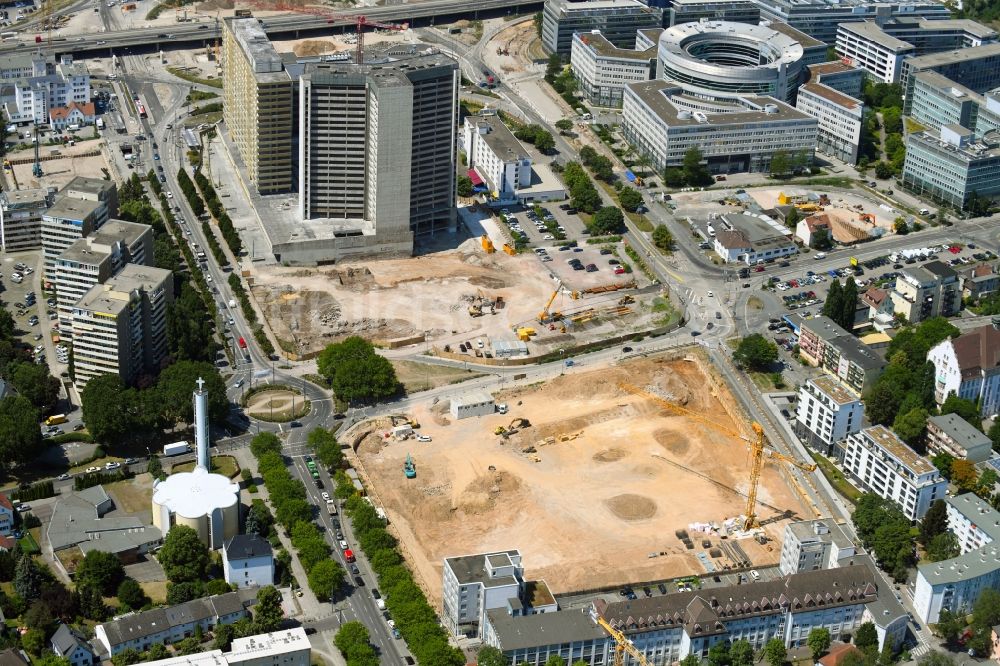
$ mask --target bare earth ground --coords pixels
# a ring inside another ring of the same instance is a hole
[[[283,416],[293,419],[293,405],[295,414],[302,414],[304,407],[304,398],[288,391],[275,390],[273,391],[264,391],[254,394],[249,398],[246,410],[248,414],[257,416],[269,414],[279,418]]]
[[[544,385],[511,390],[503,395],[512,413],[452,421],[444,403],[418,408],[413,414],[433,443],[393,442],[384,438],[385,426],[374,426],[356,450],[378,501],[385,507],[410,562],[433,597],[440,598],[442,558],[499,549],[520,548],[529,578],[543,579],[558,593],[707,572],[694,555],[701,550],[701,536],[692,533],[697,549],[687,550],[674,533],[696,521],[719,521],[742,514],[745,497],[687,470],[692,470],[739,492],[747,491],[747,449],[744,443],[686,417],[670,415],[651,401],[620,390],[617,382],[656,387],[659,395],[669,395],[727,428],[735,426],[712,394],[700,360],[644,359],[594,371],[564,376]],[[772,464],[765,465],[758,494],[764,504],[801,513],[800,500]],[[774,562],[778,556],[748,538],[738,542],[756,564]],[[527,418],[533,424],[507,441],[493,434],[497,425],[508,425],[514,417]],[[402,469],[407,454],[413,455],[418,477],[407,482]],[[772,539],[782,533],[784,520],[765,527]],[[758,504],[758,513],[763,521],[778,512]],[[726,561],[720,557],[714,563],[721,569]],[[722,400],[733,400],[725,388]],[[521,451],[534,445],[536,453]]]
[[[82,156],[83,154],[101,149],[101,140],[87,140],[72,146],[40,146],[40,156],[51,155],[53,150],[59,150],[60,158],[41,162],[43,173],[41,180],[32,174],[33,163],[17,164],[12,167],[20,190],[44,187],[61,188],[78,175],[94,178],[102,178],[102,168],[108,168],[105,154]],[[29,149],[7,154],[10,160],[26,158],[33,159],[34,153],[33,149]],[[78,135],[89,139],[93,133],[94,129],[89,127],[81,130]]]
[[[562,294],[553,302],[553,308],[568,315],[591,307],[600,316],[566,334],[537,325],[534,320],[555,289],[551,271],[533,255],[509,256],[501,252],[485,255],[477,239],[469,239],[455,249],[404,259],[371,260],[318,269],[255,265],[254,295],[282,345],[300,354],[319,351],[332,342],[354,335],[376,340],[390,340],[424,335],[437,346],[493,336],[513,341],[515,326],[529,324],[539,332],[528,348],[533,353],[601,337],[651,328],[657,317],[650,309],[651,296],[632,306],[629,314],[618,317],[608,314],[625,292],[589,295],[575,301]],[[480,291],[490,299],[502,295],[506,305],[493,315],[471,318],[467,308]],[[613,276],[606,271],[573,278],[603,283],[622,282],[625,276]],[[574,290],[594,285],[570,285]]]

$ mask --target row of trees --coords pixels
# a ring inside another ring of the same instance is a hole
[[[838,279],[834,279],[830,284],[828,294],[822,309],[822,314],[828,317],[848,332],[853,332],[854,326],[858,291],[857,286],[853,279],[847,278],[843,287]]]
[[[915,553],[909,520],[895,502],[870,493],[864,493],[857,502],[852,520],[858,535],[867,549],[873,553],[880,568],[891,574],[896,581],[901,582],[907,579],[908,569],[915,564]]]
[[[201,171],[197,170],[194,175],[194,179],[205,200],[208,209],[217,222],[224,239],[234,256],[239,256],[243,249],[241,241],[232,221],[219,198],[211,182]]]
[[[270,355],[274,353],[274,348],[264,330],[262,325],[258,322],[257,315],[250,301],[248,293],[244,287],[240,277],[234,272],[229,274],[228,283],[233,293],[239,302],[244,318],[251,327],[256,341],[264,353]]]
[[[513,133],[516,138],[522,141],[532,144],[541,152],[545,154],[552,153],[555,149],[555,142],[552,134],[541,126],[536,124],[530,124],[516,128]]]
[[[214,422],[223,422],[228,412],[225,384],[217,369],[210,363],[202,361],[178,361],[164,369],[155,383],[144,388],[126,386],[118,375],[110,374],[102,375],[89,381],[81,394],[83,418],[94,439],[109,444],[115,444],[147,434],[151,431],[173,426],[179,422],[193,423],[192,392],[199,378],[204,378],[208,395],[209,418]]]
[[[438,622],[436,614],[397,551],[395,538],[386,531],[384,522],[377,514],[373,506],[357,494],[350,480],[342,470],[335,474],[335,496],[346,499],[345,512],[350,519],[359,543],[379,580],[380,589],[399,630],[418,663],[442,666],[461,666],[466,663],[462,652],[449,645],[447,634]]]
[[[770,164],[769,173],[773,176],[785,176],[809,168],[812,164],[812,155],[810,151],[806,150],[797,151],[792,153],[782,150],[778,150],[773,153]]]
[[[613,162],[606,156],[599,153],[592,147],[588,145],[581,148],[579,152],[580,160],[584,166],[588,168],[595,177],[605,182],[611,183],[614,179],[613,168]]]
[[[344,657],[348,666],[377,666],[380,662],[377,654],[369,639],[369,632],[363,623],[356,621],[351,621],[341,626],[334,638],[334,644]]]
[[[877,177],[885,179],[901,173],[905,158],[905,144],[903,138],[903,125],[902,114],[903,106],[902,91],[899,84],[876,83],[866,79],[863,89],[863,97],[865,104],[865,114],[862,131],[862,140],[860,150],[859,170],[863,170],[868,162],[875,162],[875,172]],[[885,145],[880,147],[879,116],[881,117],[881,126],[885,133]],[[882,159],[883,148],[886,159]]]
[[[302,565],[306,572],[310,588],[319,600],[328,600],[342,586],[346,573],[340,565],[330,558],[330,549],[322,534],[313,522],[313,507],[306,499],[307,495],[303,483],[291,475],[281,454],[281,442],[274,434],[265,432],[255,436],[251,442],[251,452],[257,459],[259,472],[275,508],[275,518],[289,533]]]
[[[327,378],[335,395],[340,399],[348,401],[373,402],[399,394],[401,387],[393,367],[389,360],[377,354],[374,347],[369,341],[357,336],[352,336],[339,343],[329,344],[317,357],[317,366],[319,373]]]
[[[586,213],[592,214],[598,210],[602,203],[600,196],[583,167],[578,162],[568,162],[563,169],[563,180],[568,189],[572,204],[577,209]]]
[[[195,215],[199,217],[203,215],[205,211],[204,203],[197,190],[193,182],[188,175],[186,170],[183,167],[178,169],[177,177],[180,188]]]

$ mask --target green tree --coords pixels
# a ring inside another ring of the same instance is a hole
[[[226,385],[218,371],[211,363],[200,361],[177,361],[162,371],[156,385],[157,398],[160,411],[167,423],[182,422],[193,423],[193,407],[192,392],[197,388],[199,379],[204,380],[204,389],[208,394],[208,414],[211,421],[219,423],[225,419],[229,410],[229,401],[226,394]]]
[[[672,188],[679,188],[685,186],[685,174],[682,169],[675,167],[666,167],[663,172],[662,177],[665,187]]]
[[[844,307],[843,288],[839,280],[835,279],[830,282],[827,297],[823,304],[822,313],[825,316],[836,321]]]
[[[904,414],[899,414],[894,421],[892,428],[900,438],[912,446],[917,442],[923,438],[926,428],[927,422],[929,415],[926,409],[919,407],[911,410]]]
[[[978,482],[978,472],[974,464],[968,460],[960,459],[955,459],[952,464],[951,476],[950,481],[957,486],[960,492],[970,492],[974,491]]]
[[[733,355],[733,360],[742,367],[758,371],[766,371],[778,360],[778,352],[776,344],[769,341],[760,334],[752,334],[741,339]]]
[[[643,203],[643,197],[638,191],[631,187],[623,187],[621,191],[618,193],[619,203],[623,209],[629,212],[635,212]]]
[[[14,466],[36,458],[42,447],[42,439],[38,424],[39,418],[38,413],[27,398],[19,395],[4,397],[0,402],[0,471],[10,470]]]
[[[335,468],[340,466],[343,461],[343,453],[339,444],[334,436],[329,430],[322,428],[316,428],[309,432],[307,439],[307,443],[316,456],[323,465],[329,468]]]
[[[24,649],[31,654],[36,656],[40,655],[46,644],[45,635],[45,631],[35,628],[30,629],[21,636],[21,644]]]
[[[207,548],[192,528],[182,525],[175,525],[169,530],[157,557],[168,578],[172,582],[189,582],[201,579],[208,564],[209,556]]]
[[[561,73],[563,69],[563,65],[561,57],[558,53],[553,53],[548,58],[546,70],[546,78],[553,79]]]
[[[1000,452],[1000,418],[995,418],[987,433],[992,442],[992,447],[994,451]]]
[[[168,583],[167,590],[166,600],[168,604],[173,605],[181,604],[203,596],[205,591],[204,586],[201,581],[188,581],[186,582]]]
[[[937,562],[953,558],[960,554],[960,547],[956,536],[949,532],[944,532],[933,537],[927,546],[926,551],[927,558],[932,562]]]
[[[534,144],[537,149],[544,154],[550,154],[555,148],[555,140],[551,133],[545,130],[539,130],[535,135]]]
[[[810,631],[807,638],[807,644],[810,649],[813,661],[818,662],[819,658],[823,656],[829,648],[831,644],[831,636],[828,629],[821,627],[817,627]]]
[[[573,121],[564,117],[563,119],[557,120],[554,124],[556,128],[563,132],[571,131],[573,127]]]
[[[315,564],[308,572],[308,582],[310,588],[319,601],[332,600],[332,595],[341,588],[346,577],[346,572],[338,563],[330,559],[325,559]]]
[[[682,161],[684,177],[687,184],[696,186],[709,184],[713,181],[706,168],[702,163],[703,159],[703,153],[695,146],[693,146],[686,151]]]
[[[781,666],[787,661],[787,651],[784,642],[781,638],[771,638],[765,645],[762,652],[764,658],[770,666]]]
[[[261,588],[257,593],[257,603],[253,608],[253,625],[255,633],[261,634],[275,631],[280,627],[283,617],[283,611],[281,605],[281,593],[273,586],[269,585]]]
[[[135,427],[136,421],[131,414],[132,392],[125,387],[117,374],[104,374],[89,380],[81,393],[82,415],[88,430],[95,440],[114,443],[122,440]]]
[[[133,648],[127,648],[110,658],[114,666],[131,666],[140,663],[142,660],[142,656],[140,652]]]
[[[887,179],[893,176],[894,172],[892,165],[884,161],[879,161],[875,166],[875,174],[878,179]]]
[[[692,653],[688,655],[683,659],[679,661],[680,666],[699,666],[701,660],[698,655]]]
[[[457,180],[457,195],[460,197],[467,198],[473,196],[473,182],[468,176],[460,175]]]
[[[200,294],[189,282],[182,282],[173,302],[168,305],[166,326],[168,345],[171,355],[178,360],[194,360],[209,361],[213,360],[221,346],[212,338],[215,330],[214,318],[210,315]]]
[[[858,295],[857,285],[853,279],[847,279],[843,289],[842,296],[843,300],[842,309],[835,321],[843,328],[850,333],[853,332]]]
[[[130,577],[125,577],[117,587],[116,595],[120,603],[132,610],[140,610],[151,601],[142,588],[135,580]]]
[[[23,599],[28,600],[37,598],[41,590],[42,577],[37,565],[30,557],[22,556],[18,561],[15,568],[14,581],[14,591]]]
[[[953,393],[948,395],[940,409],[940,414],[955,414],[962,418],[979,431],[982,429],[980,412],[978,406],[974,401],[962,398]]]
[[[791,170],[791,162],[789,154],[785,150],[774,151],[771,159],[770,168],[770,174],[773,176],[780,176],[788,174]]]
[[[708,654],[708,661],[710,666],[727,666],[730,664],[729,645],[728,641],[722,641],[710,647]]]
[[[878,644],[878,638],[876,629],[872,622],[864,622],[858,629],[854,637],[854,642],[855,646],[862,650],[873,648],[877,648]]]
[[[559,654],[551,654],[545,662],[546,666],[566,666],[565,661]]]
[[[614,179],[613,164],[609,158],[603,155],[596,155],[588,166],[596,178],[605,182],[610,182]]]
[[[100,622],[107,618],[109,613],[109,609],[104,602],[101,592],[96,587],[88,585],[77,586],[77,593],[80,613],[83,617]]]
[[[334,639],[334,644],[342,654],[350,666],[377,666],[379,661],[375,652],[369,641],[369,635],[367,629],[359,622],[354,621],[346,623],[340,627]]]
[[[953,465],[956,459],[945,451],[934,456],[931,460],[932,463],[946,480],[951,481],[952,475]]]
[[[260,459],[266,452],[273,452],[280,455],[282,451],[282,441],[273,433],[265,431],[257,434],[251,439],[250,449],[255,458]]]
[[[928,545],[933,538],[948,531],[948,522],[946,505],[942,499],[937,499],[930,506],[920,522],[918,539],[921,544]]]
[[[491,646],[486,646],[479,650],[477,657],[477,662],[478,666],[508,666],[507,660],[502,651]]]
[[[786,215],[784,221],[787,228],[795,229],[801,218],[798,208],[792,207]],[[835,279],[834,282],[838,282]],[[832,282],[831,284],[831,290],[832,288]]]
[[[672,251],[674,244],[674,239],[672,234],[666,226],[662,224],[658,224],[654,229],[652,233],[652,240],[655,246],[663,252],[668,254]]]
[[[953,658],[948,654],[932,650],[918,658],[917,661],[918,666],[954,666],[955,662]]]
[[[394,395],[399,391],[399,384],[392,366],[387,359],[377,354],[371,343],[357,336],[352,336],[339,343],[328,345],[320,354],[317,360],[319,372],[329,378],[336,396],[345,400],[371,402]]]
[[[153,478],[158,479],[164,476],[162,465],[158,456],[154,455],[150,458],[147,467],[147,471]]]
[[[22,396],[30,401],[33,406],[43,413],[50,412],[57,404],[60,385],[59,380],[51,376],[47,365],[24,362],[20,362],[9,365],[5,374],[10,385]]]
[[[590,225],[591,233],[598,235],[616,234],[624,231],[624,217],[621,209],[616,207],[606,206],[597,211],[594,216]]]
[[[93,585],[106,596],[112,596],[125,578],[125,569],[117,555],[101,551],[89,551],[78,565],[75,572],[74,578],[78,585]]]
[[[266,539],[269,535],[270,529],[273,523],[273,518],[266,506],[262,501],[256,500],[250,508],[247,513],[245,524],[245,534],[256,535]]]
[[[754,650],[750,643],[745,639],[741,639],[734,642],[730,647],[729,654],[732,666],[751,666],[754,662]]]

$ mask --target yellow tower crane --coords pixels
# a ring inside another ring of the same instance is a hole
[[[624,653],[627,651],[640,666],[651,666],[649,661],[645,657],[623,633],[615,628],[602,617],[599,615],[593,615],[597,623],[612,637],[615,642],[615,648],[613,666],[623,666],[624,658]]]
[[[651,400],[677,414],[685,416],[719,431],[744,440],[748,442],[751,456],[751,466],[744,525],[743,529],[747,531],[757,526],[756,506],[759,481],[765,455],[808,472],[816,471],[817,465],[810,463],[804,463],[765,447],[766,441],[763,426],[754,420],[750,425],[752,435],[726,428],[701,414],[688,409],[676,403],[662,398],[645,390],[622,382],[619,387],[626,391]]]

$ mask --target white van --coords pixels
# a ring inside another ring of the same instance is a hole
[[[930,213],[929,209],[923,208],[919,210],[919,214],[925,216],[930,214]]]
[[[759,581],[761,577],[758,571],[754,570],[750,570],[749,573],[750,578],[755,582]]]

